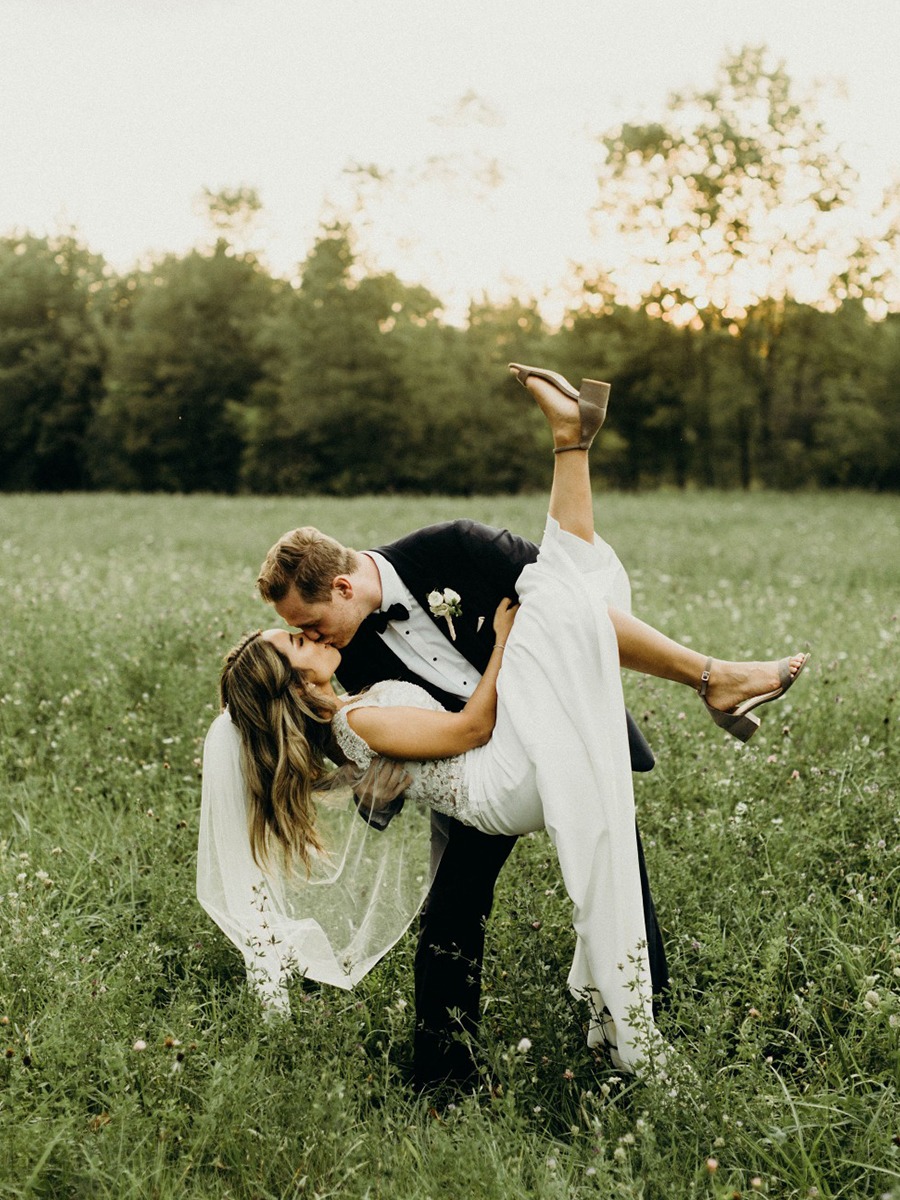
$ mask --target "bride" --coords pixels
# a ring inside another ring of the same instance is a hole
[[[589,1044],[607,1046],[617,1068],[634,1071],[658,1053],[638,866],[632,782],[614,615],[628,608],[628,579],[614,552],[595,532],[587,451],[605,416],[609,385],[586,379],[578,392],[554,372],[511,364],[550,423],[555,454],[548,518],[538,560],[524,568],[516,584],[520,605],[502,602],[494,615],[495,646],[478,687],[460,713],[450,713],[414,683],[387,680],[355,696],[337,695],[332,680],[341,655],[335,646],[278,628],[247,635],[226,657],[219,688],[224,711],[211,728],[205,750],[198,888],[200,902],[244,953],[250,975],[273,1005],[285,1005],[284,981],[291,970],[341,987],[353,986],[400,937],[425,897],[436,863],[428,869],[425,828],[412,805],[382,834],[352,819],[352,805],[321,789],[335,781],[327,760],[346,763],[340,779],[362,773],[382,759],[402,761],[411,778],[405,797],[491,834],[517,835],[546,828],[556,850],[573,911],[577,950],[567,983],[590,1004]],[[809,657],[796,655],[779,663],[719,664],[732,689],[728,710],[710,706],[707,695],[712,660],[705,660],[698,687],[715,722],[745,741],[759,723],[750,710],[785,693]],[[675,678],[664,659],[675,644],[635,621],[630,635],[645,643],[629,656],[651,674]]]

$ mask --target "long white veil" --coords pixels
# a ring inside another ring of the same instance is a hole
[[[314,858],[309,878],[301,866],[289,874],[274,865],[262,871],[251,856],[248,826],[248,798],[241,769],[240,738],[226,710],[212,722],[204,746],[201,813],[197,870],[197,894],[200,904],[243,954],[249,979],[267,1006],[283,1010],[288,1007],[286,980],[293,973],[345,989],[353,987],[403,935],[419,911],[431,885],[440,854],[433,852],[430,813],[409,802],[384,831],[370,824],[357,813],[349,785],[317,796],[317,828],[325,850]]]

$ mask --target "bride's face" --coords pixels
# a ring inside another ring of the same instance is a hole
[[[307,682],[313,685],[321,685],[329,683],[341,660],[340,652],[333,646],[325,642],[309,640],[300,632],[291,633],[282,629],[269,629],[262,634],[262,638],[272,644],[303,676]]]

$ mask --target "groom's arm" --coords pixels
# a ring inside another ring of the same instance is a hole
[[[516,597],[515,586],[522,568],[538,559],[538,547],[534,543],[507,530],[484,525],[470,520],[460,520],[452,523],[461,555],[471,563],[473,569],[483,578],[491,581],[498,588],[499,596]]]

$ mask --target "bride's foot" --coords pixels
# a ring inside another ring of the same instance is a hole
[[[607,383],[593,380],[582,380],[580,391],[576,391],[564,377],[555,372],[511,362],[508,368],[536,399],[550,425],[556,453],[572,450],[588,450],[597,432],[604,422],[610,387]]]
[[[709,679],[704,698],[711,707],[725,713],[731,712],[746,702],[774,692],[780,692],[783,687],[779,663],[784,660],[765,662],[732,662],[713,660],[709,670]],[[787,661],[791,684],[805,664],[808,654],[794,654]]]
[[[565,395],[551,382],[535,375],[529,375],[524,385],[534,398],[547,420],[553,437],[554,448],[575,447],[580,438],[580,416],[577,403]]]

